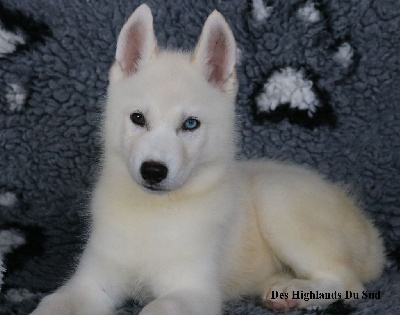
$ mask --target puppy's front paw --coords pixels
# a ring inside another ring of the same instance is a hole
[[[105,296],[96,295],[89,289],[86,291],[80,291],[68,290],[60,292],[58,291],[46,297],[40,302],[38,306],[30,315],[109,315],[113,314],[113,307],[107,303]]]

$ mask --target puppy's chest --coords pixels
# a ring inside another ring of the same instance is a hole
[[[169,261],[187,259],[193,259],[196,255],[200,256],[210,254],[206,251],[211,251],[218,241],[218,239],[211,237],[206,222],[197,217],[186,213],[166,213],[160,210],[157,214],[149,213],[118,217],[119,216],[111,216],[103,219],[95,225],[93,229],[92,240],[98,250],[124,268],[131,269],[157,269],[165,266],[165,262]]]

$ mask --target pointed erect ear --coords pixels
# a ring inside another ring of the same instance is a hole
[[[209,82],[216,85],[224,91],[235,95],[237,87],[235,67],[236,51],[236,45],[234,37],[231,30],[223,17],[218,11],[214,11],[207,19],[204,26],[198,43],[195,50],[192,60],[204,74]]]
[[[153,17],[150,9],[145,3],[136,9],[122,28],[117,41],[116,57],[116,61],[111,69],[110,76],[112,80],[117,80],[133,74],[138,71],[142,63],[152,58],[157,52],[157,44],[153,28]]]

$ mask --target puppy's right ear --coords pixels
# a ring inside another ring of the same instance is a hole
[[[214,11],[207,19],[205,23],[198,43],[192,58],[193,63],[197,66],[206,78],[208,82],[219,88],[221,90],[234,98],[236,96],[237,88],[237,83],[235,67],[236,53],[236,43],[234,37],[230,28],[223,16],[218,11]]]
[[[141,4],[129,18],[122,28],[118,38],[116,52],[115,62],[110,71],[110,81],[117,81],[136,73],[143,63],[155,56],[157,52],[157,42],[154,34],[153,25],[153,17],[150,8],[145,4]]]

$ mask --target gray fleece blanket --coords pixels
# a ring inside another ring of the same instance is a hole
[[[329,1],[325,0],[230,0],[198,1],[148,0],[154,15],[156,36],[162,47],[190,49],[195,45],[206,17],[216,8],[223,14],[231,26],[238,43],[238,61],[237,66],[240,88],[237,100],[238,128],[240,139],[239,158],[269,157],[310,166],[335,181],[349,184],[381,232],[387,249],[388,262],[381,278],[367,286],[368,290],[381,293],[376,298],[360,299],[347,303],[340,301],[327,308],[290,312],[294,314],[400,314],[400,208],[400,2],[396,0]],[[98,168],[100,147],[97,135],[102,104],[107,85],[108,70],[113,61],[117,35],[124,22],[141,2],[134,0],[0,0],[0,314],[28,314],[44,295],[58,287],[70,273],[85,242],[87,200]],[[224,314],[273,314],[262,307],[259,298],[245,298],[225,304]],[[117,314],[138,314],[141,308],[137,302],[132,301],[119,310]]]

